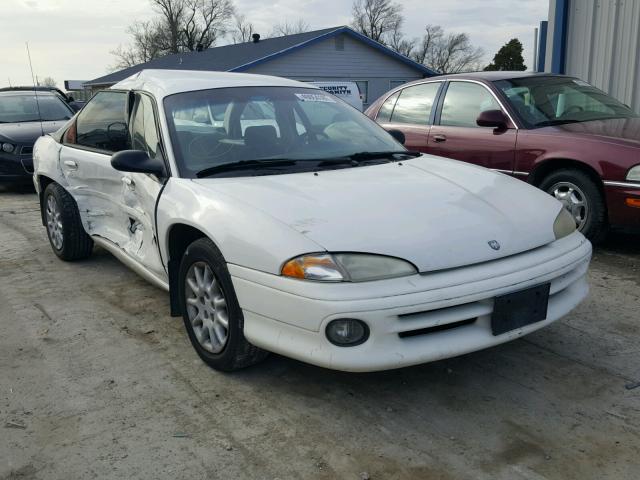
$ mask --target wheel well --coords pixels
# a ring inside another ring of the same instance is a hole
[[[595,183],[599,187],[600,192],[604,194],[603,184],[601,178],[595,169],[584,163],[575,160],[567,159],[549,159],[538,165],[530,175],[528,181],[535,186],[539,186],[545,177],[554,171],[561,169],[575,169],[586,173]]]
[[[40,207],[41,213],[41,217],[42,225],[46,225],[46,221],[44,215],[44,209],[42,208],[44,195],[44,191],[49,184],[56,183],[52,179],[48,177],[43,175],[38,175],[39,193],[39,201],[41,208]]]
[[[170,296],[171,316],[181,316],[179,301],[178,276],[179,268],[181,259],[188,246],[196,240],[200,238],[206,237],[205,233],[192,226],[181,224],[176,224],[169,229],[168,240],[168,265],[167,263],[169,278]]]

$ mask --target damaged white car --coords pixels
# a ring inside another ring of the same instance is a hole
[[[457,161],[410,152],[366,116],[313,86],[280,78],[228,73],[146,70],[98,94],[58,133],[38,139],[34,154],[34,182],[40,196],[43,220],[54,252],[65,261],[89,257],[95,244],[108,250],[143,277],[169,292],[172,315],[182,315],[190,339],[199,356],[214,368],[228,371],[254,364],[270,351],[335,370],[360,371],[390,369],[454,356],[506,342],[543,327],[565,315],[586,296],[591,244],[576,230],[573,218],[552,196],[511,177]]]

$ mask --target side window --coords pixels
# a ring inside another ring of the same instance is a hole
[[[501,108],[491,93],[484,87],[478,84],[466,82],[451,82],[447,90],[443,105],[440,121],[440,125],[447,126],[470,127],[482,128],[476,124],[477,118],[482,111],[491,110],[501,110]]]
[[[391,116],[397,100],[401,92],[397,92],[388,98],[387,98],[380,108],[377,115],[376,121],[385,123],[391,121]]]
[[[157,129],[155,116],[151,99],[146,95],[139,95],[133,118],[131,133],[132,148],[136,150],[142,150],[147,152],[151,158],[155,158],[158,153],[159,138]]]
[[[408,87],[403,90],[402,89],[391,118],[391,122],[396,123],[400,123],[424,125],[428,125],[431,112],[437,93],[440,87],[440,82],[433,82]]]
[[[76,132],[75,144],[111,152],[115,152],[129,148],[129,140],[126,109],[127,99],[127,93],[119,92],[103,91],[95,95],[85,106],[76,119]]]

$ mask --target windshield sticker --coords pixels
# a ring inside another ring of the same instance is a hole
[[[318,102],[335,103],[336,101],[328,95],[311,93],[295,93],[295,96],[302,101],[313,102]]]

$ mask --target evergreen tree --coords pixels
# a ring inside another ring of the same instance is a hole
[[[514,38],[501,47],[494,57],[493,62],[484,68],[485,71],[523,71],[527,69],[522,55],[523,49],[522,43],[516,38]]]

